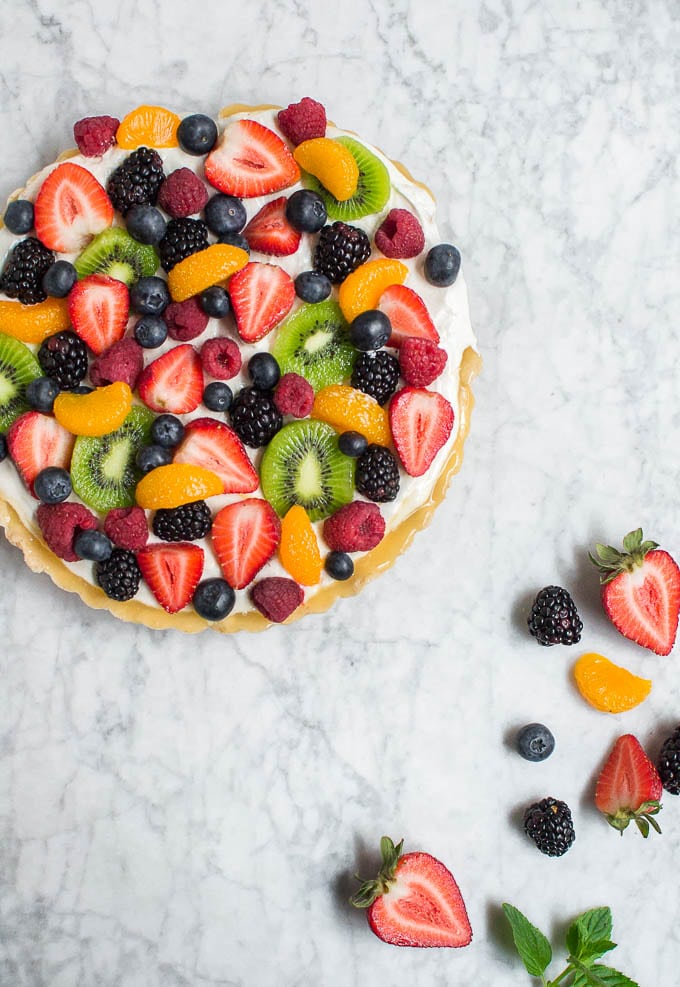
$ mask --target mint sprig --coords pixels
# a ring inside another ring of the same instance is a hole
[[[512,905],[504,903],[502,907],[511,928],[515,946],[529,974],[540,979],[543,987],[622,987],[640,987],[637,983],[615,969],[595,961],[617,946],[611,939],[612,929],[611,910],[607,907],[594,908],[580,915],[573,921],[566,934],[567,965],[554,979],[548,980],[545,975],[553,956],[551,944],[545,935],[529,921],[525,915]]]

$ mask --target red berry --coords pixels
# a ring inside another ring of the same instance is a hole
[[[73,127],[74,139],[82,155],[89,157],[95,157],[103,154],[116,143],[116,133],[120,124],[119,120],[110,116],[104,116],[86,117],[76,122]]]
[[[342,507],[324,522],[323,537],[332,550],[345,552],[368,551],[375,547],[382,540],[385,530],[385,521],[376,504],[356,501]]]
[[[206,329],[209,318],[199,303],[198,297],[193,296],[181,302],[173,302],[167,306],[163,313],[163,318],[167,325],[169,337],[182,342],[187,342],[197,337]]]
[[[394,208],[390,211],[375,234],[375,245],[386,256],[390,258],[412,258],[418,256],[424,248],[425,240],[422,228],[417,218],[407,210]]]
[[[92,362],[89,372],[92,384],[97,387],[104,386],[117,381],[125,382],[134,390],[139,376],[144,366],[143,348],[132,338],[123,338],[115,343]]]
[[[42,504],[37,509],[37,520],[45,541],[53,553],[66,561],[73,562],[78,561],[78,557],[73,549],[73,541],[79,530],[95,530],[99,524],[94,514],[81,504],[70,502],[64,502],[52,505]]]
[[[293,144],[298,145],[304,141],[325,136],[327,122],[325,109],[322,104],[309,97],[305,97],[297,103],[293,103],[278,113],[278,123],[282,132]]]
[[[437,346],[434,341],[426,338],[408,337],[402,342],[399,352],[399,360],[402,376],[408,385],[416,387],[426,387],[441,375],[447,361],[447,355],[445,351]]]
[[[104,522],[104,529],[105,533],[117,547],[131,551],[137,551],[145,546],[148,540],[149,531],[145,511],[137,506],[126,508],[114,508],[109,511]]]
[[[304,599],[304,593],[302,589],[294,580],[283,577],[267,577],[254,584],[250,592],[251,599],[256,608],[270,621],[280,623],[287,619],[300,605]]]
[[[302,376],[291,372],[283,375],[274,393],[274,402],[281,414],[289,414],[296,418],[304,418],[311,413],[314,400],[314,391],[310,383]]]
[[[235,341],[225,337],[216,337],[205,341],[200,350],[200,357],[204,372],[218,380],[229,380],[237,375],[241,367],[242,360],[239,348]]]
[[[204,183],[187,167],[175,170],[169,174],[160,187],[158,195],[158,205],[174,218],[186,217],[201,211],[207,203],[209,196]]]

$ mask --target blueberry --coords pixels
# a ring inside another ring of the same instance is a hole
[[[330,280],[322,273],[314,271],[303,271],[296,277],[294,282],[296,294],[305,302],[315,304],[320,302],[329,297],[332,287]]]
[[[305,189],[300,189],[292,194],[286,203],[286,217],[289,223],[300,232],[315,233],[322,229],[327,220],[327,211],[323,199],[315,192]]]
[[[135,240],[143,244],[150,245],[158,244],[165,234],[167,223],[161,212],[151,204],[139,204],[129,210],[126,216],[127,231]]]
[[[240,233],[247,221],[246,209],[239,198],[219,193],[210,198],[205,207],[204,212],[205,223],[211,231],[217,235]]]
[[[160,316],[154,315],[144,315],[136,324],[134,328],[134,336],[137,342],[144,348],[152,349],[161,346],[165,341],[168,335],[168,330],[166,322]]]
[[[378,310],[368,310],[356,317],[351,324],[349,333],[352,344],[358,349],[365,352],[377,350],[386,344],[391,334],[391,325],[387,316]]]
[[[250,246],[246,238],[239,233],[225,233],[218,237],[218,243],[236,246],[250,254]]]
[[[203,310],[209,317],[216,318],[222,318],[228,315],[231,307],[229,296],[225,289],[219,286],[211,286],[203,291],[200,296],[200,303]]]
[[[426,256],[424,270],[427,280],[433,285],[443,287],[454,283],[458,275],[461,263],[461,256],[459,250],[451,244],[442,243],[432,247]]]
[[[169,464],[172,459],[172,454],[170,450],[163,446],[154,444],[141,447],[136,456],[136,464],[140,471],[145,474],[158,467]]]
[[[80,384],[68,389],[70,393],[73,393],[83,395],[92,393],[95,389],[91,386],[83,384]]]
[[[521,756],[527,760],[534,762],[540,762],[549,757],[554,750],[555,744],[554,736],[548,728],[538,723],[530,723],[522,728],[517,734],[517,749]]]
[[[255,387],[259,390],[270,390],[274,388],[279,381],[281,375],[279,365],[275,358],[270,353],[264,352],[260,352],[251,357],[248,363],[248,371]]]
[[[326,571],[334,580],[345,580],[352,576],[354,569],[354,564],[349,554],[339,551],[331,551],[326,557],[324,565]]]
[[[151,428],[151,436],[154,443],[160,446],[168,448],[172,448],[178,445],[181,441],[184,435],[184,427],[180,419],[173,415],[169,414],[161,414],[153,422]]]
[[[74,265],[64,260],[58,260],[48,268],[42,278],[41,284],[44,292],[49,296],[58,298],[62,298],[67,296],[77,280],[77,272]]]
[[[8,452],[7,443],[6,438],[4,434],[0,433],[0,463],[7,458]]]
[[[59,391],[59,386],[55,381],[48,377],[39,377],[29,382],[26,388],[26,398],[30,406],[34,409],[41,412],[52,413],[54,401]]]
[[[130,303],[133,310],[140,314],[160,315],[171,301],[166,281],[157,276],[141,277],[130,289]]]
[[[57,467],[47,467],[40,471],[35,478],[33,488],[36,496],[45,504],[52,504],[61,503],[69,497],[72,491],[71,477],[67,470]]]
[[[338,443],[338,447],[343,454],[352,458],[358,458],[364,454],[368,447],[367,439],[361,434],[355,431],[345,431],[339,436]]]
[[[193,604],[197,614],[207,620],[220,620],[227,616],[233,608],[235,600],[235,592],[223,578],[210,578],[199,583],[194,593]]]
[[[205,406],[211,410],[220,412],[228,410],[231,405],[233,397],[232,391],[228,384],[221,381],[214,381],[207,385],[203,393],[203,402]]]
[[[17,199],[10,203],[7,207],[4,217],[4,224],[11,233],[18,235],[22,235],[29,232],[34,227],[34,207],[32,202],[22,199]]]
[[[73,544],[73,548],[76,554],[82,559],[97,562],[105,561],[111,556],[113,549],[113,545],[110,539],[104,534],[97,530],[86,529],[79,531],[74,540]]]
[[[217,126],[212,118],[203,114],[194,114],[184,118],[179,125],[177,131],[177,139],[182,149],[187,153],[195,156],[206,155],[211,151],[217,139]]]

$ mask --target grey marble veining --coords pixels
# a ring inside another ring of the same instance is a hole
[[[0,5],[2,199],[71,142],[72,121],[100,111],[120,116],[142,101],[207,112],[234,101],[287,103],[309,93],[324,102],[331,117],[399,158],[437,193],[441,233],[461,246],[484,366],[463,470],[429,528],[390,572],[328,614],[256,637],[184,636],[132,627],[90,610],[26,569],[17,550],[0,540],[0,619],[3,632],[0,746],[0,983],[20,987],[349,987],[366,981],[413,987],[530,983],[510,949],[499,903],[510,900],[551,933],[586,907],[608,903],[614,912],[615,965],[647,987],[673,987],[680,954],[675,873],[680,863],[680,805],[667,795],[661,837],[615,836],[591,805],[594,777],[616,735],[633,731],[653,752],[680,716],[677,657],[658,658],[625,641],[605,622],[585,553],[595,540],[615,541],[635,525],[680,555],[678,440],[680,212],[680,9],[674,0],[584,0],[580,5],[514,0],[302,4],[286,0],[215,4],[208,17],[191,4],[34,0]],[[383,832],[439,856],[455,874],[468,906],[475,939],[462,951],[402,951],[379,943],[347,903],[355,870],[371,871]],[[597,650],[655,681],[650,699],[631,713],[610,717],[587,708],[569,681],[575,653],[537,648],[524,629],[526,609],[537,589],[552,581],[571,587],[585,621],[582,651]],[[549,794],[570,802],[578,839],[564,859],[544,859],[523,836],[517,822],[524,804]],[[510,750],[514,728],[532,719],[549,723],[557,737],[557,751],[545,764],[527,765]]]

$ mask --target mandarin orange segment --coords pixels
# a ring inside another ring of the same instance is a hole
[[[132,393],[128,384],[118,381],[106,386],[100,387],[87,394],[80,394],[64,391],[55,398],[53,412],[58,422],[72,434],[93,437],[106,435],[114,431],[122,425],[132,406]]]
[[[349,323],[364,311],[377,309],[381,295],[390,286],[404,283],[409,269],[398,260],[388,259],[376,259],[362,264],[345,279],[340,286],[338,299],[342,312]]]
[[[293,505],[286,514],[281,523],[281,534],[279,546],[280,561],[291,577],[302,585],[309,586],[318,584],[321,576],[322,562],[319,546],[314,529],[305,509],[299,505]]]
[[[145,509],[173,508],[222,493],[224,488],[222,480],[209,469],[191,464],[182,464],[174,463],[155,468],[145,475],[137,485],[135,496],[138,505]]]
[[[576,684],[581,694],[591,706],[601,711],[613,713],[619,713],[632,709],[644,701],[651,691],[652,681],[637,676],[603,656],[596,653],[586,653],[579,658],[574,666],[573,672]]]
[[[15,301],[0,301],[0,332],[26,343],[40,343],[49,336],[66,329],[70,326],[67,300],[49,297],[43,302],[31,305],[25,305]]]
[[[148,146],[154,148],[166,148],[178,146],[177,129],[181,121],[180,117],[163,107],[156,106],[142,105],[133,110],[124,117],[120,124],[116,133],[116,140],[119,146],[126,149],[135,149],[141,146]]]
[[[390,443],[391,435],[387,413],[374,398],[347,385],[330,385],[320,390],[315,397],[311,417],[327,422],[340,433],[347,431],[356,431],[364,435],[368,442],[386,446]]]
[[[168,285],[173,301],[180,302],[212,286],[224,281],[246,265],[250,259],[247,252],[237,247],[225,244],[214,244],[187,257],[175,265],[168,274]]]
[[[346,201],[356,193],[359,177],[359,169],[355,159],[346,146],[333,139],[322,137],[301,142],[292,153],[299,166],[318,179],[324,187],[339,201]]]

